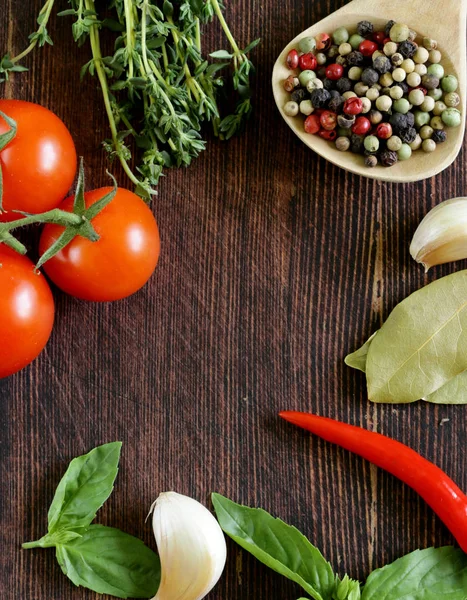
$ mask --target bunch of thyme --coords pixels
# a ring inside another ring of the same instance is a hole
[[[241,131],[252,112],[250,78],[254,68],[247,55],[260,41],[256,39],[243,50],[238,46],[223,15],[224,7],[219,0],[108,0],[104,3],[105,16],[97,11],[95,0],[68,0],[70,7],[58,15],[75,17],[72,28],[74,39],[80,46],[89,40],[92,57],[81,71],[82,77],[87,73],[98,76],[112,136],[103,143],[112,157],[117,157],[140,195],[149,200],[165,167],[189,165],[206,146],[200,132],[204,121],[211,123],[215,135],[226,140]],[[16,58],[6,55],[0,63],[0,77],[7,78],[10,71],[25,70],[17,63],[36,46],[51,43],[46,27],[55,0],[47,0],[38,17],[39,28],[30,38],[30,46]],[[230,45],[230,50],[220,50],[209,55],[215,62],[208,60],[202,49],[202,30],[216,17],[219,21]],[[225,82],[220,73],[228,68],[232,76],[232,86],[237,98],[232,114],[223,117],[219,103]],[[102,56],[100,34],[105,27],[115,34],[115,53],[111,56]],[[132,150],[135,145],[141,152],[141,159],[135,171],[131,166]]]

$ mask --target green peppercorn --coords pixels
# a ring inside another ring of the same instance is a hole
[[[460,125],[462,121],[462,116],[459,110],[455,108],[448,108],[442,113],[441,117],[443,121],[447,127],[456,127]]]
[[[335,144],[337,149],[340,151],[344,152],[349,150],[350,146],[350,141],[349,137],[343,136],[337,138]]]
[[[422,140],[430,139],[432,136],[434,131],[432,127],[428,125],[426,125],[421,128],[420,133]]]
[[[402,140],[397,136],[391,136],[387,141],[387,146],[388,150],[396,152],[402,147]]]
[[[441,100],[443,96],[443,91],[439,88],[435,89],[429,90],[427,95],[437,101]]]
[[[444,102],[440,101],[436,101],[432,113],[436,116],[440,116],[447,108],[446,104]]]
[[[444,91],[444,92],[448,93],[455,92],[458,88],[458,82],[457,78],[453,75],[450,75],[443,77],[441,81],[441,86]]]
[[[420,111],[422,110],[418,110],[414,112],[414,123],[417,129],[419,129],[430,122],[430,114],[426,112]]]
[[[389,89],[389,94],[393,100],[399,100],[403,97],[404,93],[402,88],[400,86],[396,85]]]
[[[439,64],[432,64],[428,67],[427,72],[427,74],[433,75],[439,79],[442,79],[444,76],[444,68]]]
[[[426,37],[424,37],[422,42],[424,47],[428,50],[430,51],[431,50],[437,49],[438,45],[437,41],[433,39]]]
[[[349,69],[348,76],[348,78],[353,81],[360,81],[363,70],[362,68],[355,66],[354,66]]]
[[[308,116],[314,112],[314,108],[310,99],[306,99],[308,100],[302,100],[300,103],[299,108],[301,113],[307,116]]]
[[[332,35],[333,40],[336,45],[339,45],[348,41],[350,36],[348,30],[344,27],[338,27],[340,28],[336,29]]]
[[[375,103],[378,110],[384,112],[388,112],[391,108],[393,104],[393,100],[389,97],[391,96],[383,95],[377,98]]]
[[[369,86],[364,83],[363,81],[358,81],[354,87],[354,90],[358,97],[359,96],[364,96],[369,89]]]
[[[422,90],[420,89],[413,89],[409,94],[408,99],[411,104],[415,106],[420,106],[424,103],[425,96]]]
[[[299,80],[300,84],[302,87],[306,87],[308,82],[311,80],[313,80],[317,78],[315,71],[309,70],[305,70],[300,72],[299,76]]]
[[[408,26],[404,24],[395,23],[391,29],[389,35],[390,39],[394,42],[400,43],[408,39],[410,34],[410,30]]]
[[[459,94],[455,92],[450,92],[445,95],[444,100],[445,104],[449,107],[455,107],[459,106],[460,102],[461,102]]]
[[[358,49],[360,45],[364,40],[364,38],[358,34],[353,34],[349,39],[348,41],[354,50],[358,50]]]
[[[352,132],[350,128],[348,128],[338,127],[336,130],[338,137],[346,137],[350,138],[350,137],[352,134]]]
[[[437,146],[435,141],[431,139],[425,139],[422,144],[422,148],[425,152],[430,153],[435,151]]]
[[[366,97],[371,101],[376,101],[376,99],[380,96],[380,92],[379,91],[376,87],[372,86],[372,87],[368,89],[366,93]]]
[[[439,116],[434,116],[430,121],[430,126],[435,130],[443,130],[444,128],[444,122],[443,122],[441,117]]]
[[[313,52],[316,48],[316,40],[313,36],[309,36],[301,39],[299,43],[299,48],[301,52],[306,53]]]
[[[293,101],[290,101],[285,104],[283,109],[286,115],[289,116],[293,117],[297,115],[299,111],[299,107],[298,103]]]
[[[351,44],[347,42],[343,43],[339,46],[339,53],[341,57],[348,56],[352,51],[353,50]]]
[[[400,99],[394,102],[393,107],[395,111],[399,113],[406,114],[408,113],[411,107],[410,103],[407,99],[403,98]]]
[[[373,135],[370,135],[364,138],[364,144],[365,150],[366,150],[371,153],[376,153],[379,149],[380,145],[380,141],[377,137]]]
[[[400,161],[404,161],[409,159],[412,155],[412,150],[409,144],[404,143],[398,151],[397,154],[398,154],[398,158]]]

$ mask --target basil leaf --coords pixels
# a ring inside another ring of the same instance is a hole
[[[81,538],[57,546],[56,552],[57,559],[63,571],[75,585],[85,587],[101,594],[107,594],[122,598],[150,598],[156,594],[160,580],[160,564],[158,556],[140,540],[117,529],[96,525],[91,525]]]
[[[369,347],[366,369],[369,399],[375,402],[406,403],[421,399],[436,391],[453,378],[467,369],[467,271],[461,271],[435,281],[409,296],[394,309]]]
[[[467,371],[464,371],[452,379],[437,390],[422,399],[428,402],[440,404],[467,404]]]
[[[378,331],[376,331],[365,343],[363,346],[356,351],[346,356],[344,360],[345,364],[350,367],[361,371],[366,373],[366,364],[369,348],[372,342]]]
[[[121,442],[114,442],[97,447],[87,454],[73,459],[58,486],[48,513],[48,529],[49,535],[61,529],[81,530],[86,528],[94,519],[98,510],[108,498],[112,492],[115,479],[117,475],[121,448]]]
[[[212,500],[219,523],[224,532],[243,548],[254,556],[261,562],[280,574],[297,583],[316,600],[330,600],[335,587],[335,576],[330,564],[326,561],[320,552],[294,527],[288,525],[282,521],[273,517],[263,510],[250,508],[239,505],[217,494],[212,494]]]
[[[467,596],[467,555],[460,550],[450,547],[444,547],[415,551],[397,560],[393,563],[371,573],[363,589],[362,600],[465,600]]]

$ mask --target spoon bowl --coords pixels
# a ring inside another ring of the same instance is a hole
[[[283,118],[299,138],[314,151],[330,162],[350,172],[371,178],[391,182],[412,182],[432,177],[446,168],[455,160],[462,146],[465,130],[466,100],[466,18],[467,0],[394,0],[382,2],[378,0],[354,0],[302,32],[285,47],[276,62],[273,70],[272,83],[275,101]],[[456,75],[459,82],[458,92],[461,97],[460,109],[463,116],[462,124],[456,128],[447,128],[447,142],[438,145],[435,152],[427,153],[420,149],[414,152],[409,160],[397,163],[391,167],[378,166],[374,168],[367,167],[361,155],[338,151],[333,143],[325,140],[316,135],[306,134],[303,126],[304,116],[291,117],[285,114],[283,107],[290,98],[290,94],[284,90],[283,82],[291,73],[285,61],[290,50],[298,47],[298,43],[303,37],[332,32],[343,25],[353,34],[359,21],[366,20],[372,21],[377,29],[382,29],[390,19],[406,24],[417,31],[418,39],[425,36],[438,40],[438,46],[443,56],[441,61],[446,73]]]

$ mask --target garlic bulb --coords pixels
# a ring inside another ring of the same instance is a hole
[[[410,254],[417,262],[422,263],[427,271],[433,266],[467,258],[467,198],[461,197],[445,201],[435,207],[426,215],[417,228],[410,246]]]
[[[205,597],[218,581],[223,571],[226,560],[226,542],[222,531],[217,521],[208,509],[192,498],[173,492],[168,492],[160,495],[153,506],[153,527],[161,562],[161,583],[154,600],[200,600]]]

